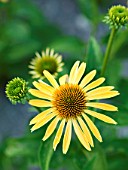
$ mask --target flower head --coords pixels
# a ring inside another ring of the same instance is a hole
[[[47,52],[42,51],[42,55],[41,57],[39,53],[36,53],[36,57],[31,61],[31,65],[29,65],[29,69],[30,68],[33,70],[28,73],[32,74],[32,78],[38,78],[42,79],[44,78],[43,71],[46,70],[50,72],[54,77],[58,74],[57,73],[62,71],[62,67],[63,65],[62,60],[62,56],[56,53],[54,55],[54,50],[52,49],[47,48],[46,51]]]
[[[113,6],[109,9],[107,17],[106,15],[104,21],[105,22],[110,25],[110,29],[111,28],[115,27],[113,28],[118,29],[120,27],[125,26],[128,22],[128,8],[124,6],[120,5],[116,5],[118,6]]]
[[[59,124],[57,133],[56,133],[53,145],[54,150],[55,150],[62,136],[63,131],[65,129],[63,141],[63,152],[64,154],[68,151],[71,139],[72,131],[72,125],[75,132],[82,145],[88,150],[90,151],[92,146],[94,146],[93,141],[90,130],[97,139],[101,142],[102,138],[99,131],[95,125],[89,117],[92,116],[101,120],[108,123],[115,124],[117,123],[111,118],[103,114],[101,114],[95,111],[90,110],[90,107],[101,109],[109,111],[117,111],[117,107],[112,105],[98,102],[92,101],[96,99],[101,99],[110,98],[119,95],[118,91],[113,90],[114,86],[110,86],[96,87],[102,84],[106,79],[102,77],[92,82],[92,80],[96,74],[96,70],[94,70],[89,73],[81,80],[82,77],[85,71],[86,65],[84,62],[79,65],[79,60],[73,66],[70,72],[69,76],[65,75],[59,78],[59,85],[53,77],[47,70],[43,72],[45,77],[47,78],[51,85],[46,84],[42,81],[36,82],[37,81],[32,82],[37,89],[30,89],[29,92],[33,95],[42,99],[33,99],[29,101],[29,104],[38,107],[47,107],[49,108],[39,114],[31,120],[30,125],[34,124],[31,130],[31,132],[41,127],[51,120],[52,120],[46,131],[45,136],[44,134],[43,140],[46,140],[54,131],[58,123]]]
[[[8,82],[8,84],[6,86],[6,95],[8,98],[12,103],[13,104],[19,103],[23,103],[25,102],[27,98],[28,90],[27,82],[21,78],[17,77],[18,78],[15,78]]]

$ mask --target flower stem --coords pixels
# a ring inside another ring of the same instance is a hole
[[[102,68],[101,72],[101,76],[103,76],[105,72],[107,65],[109,57],[111,50],[114,37],[116,33],[116,29],[114,28],[112,28],[108,42],[104,57]]]

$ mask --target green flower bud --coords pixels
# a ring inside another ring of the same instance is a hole
[[[111,28],[115,27],[113,28],[117,29],[121,27],[126,26],[126,25],[128,22],[128,8],[124,6],[120,5],[116,5],[118,6],[113,6],[109,9],[107,17],[106,15],[103,21],[108,24],[109,24],[110,28]]]
[[[28,91],[28,89],[27,82],[21,78],[17,77],[18,78],[15,78],[8,82],[8,84],[6,86],[6,92],[5,90],[6,95],[8,98],[12,103],[12,104],[21,103],[25,103],[27,99]]]

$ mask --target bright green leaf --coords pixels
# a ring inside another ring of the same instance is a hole
[[[94,69],[100,70],[101,66],[102,58],[102,53],[100,47],[98,43],[94,37],[91,37],[88,44],[87,48],[86,57],[86,63],[88,64],[87,71],[88,72]]]

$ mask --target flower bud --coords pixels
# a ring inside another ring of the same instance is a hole
[[[25,103],[27,99],[28,92],[28,88],[27,83],[24,79],[18,77],[16,78],[15,78],[8,82],[8,84],[6,86],[6,91],[5,91],[7,98],[13,103],[11,104],[21,103]]]

